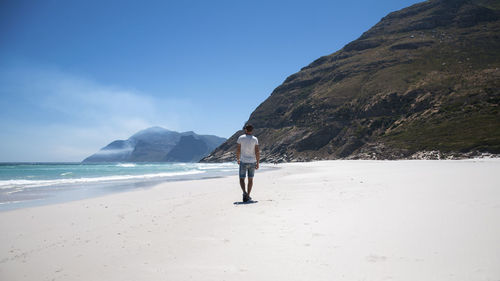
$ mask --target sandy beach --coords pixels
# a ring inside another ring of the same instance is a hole
[[[60,204],[0,212],[0,280],[177,280],[440,280],[500,280],[500,159],[453,161],[333,161],[281,164],[279,169],[256,173],[253,196],[256,203],[240,205],[241,195],[237,176],[211,179],[163,183],[155,187]]]

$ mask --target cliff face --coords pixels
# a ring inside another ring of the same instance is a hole
[[[193,132],[189,132],[179,133],[174,131],[170,131],[159,127],[153,127],[141,131],[135,134],[126,140],[118,140],[112,142],[94,154],[85,159],[83,163],[110,162],[196,162],[206,156],[226,139],[208,135],[198,135]]]
[[[256,127],[254,134],[259,138],[263,161],[304,161],[318,159],[361,158],[398,159],[420,154],[424,151],[435,151],[439,153],[460,155],[476,152],[500,153],[500,115],[498,107],[500,99],[500,5],[499,1],[477,0],[435,0],[420,3],[388,15],[359,38],[333,54],[319,58],[285,80],[251,115],[248,121]],[[243,132],[239,131],[202,161],[234,161],[237,137]]]

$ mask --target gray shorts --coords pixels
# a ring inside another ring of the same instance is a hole
[[[255,171],[256,163],[246,163],[240,162],[239,169],[239,177],[241,178],[245,178],[248,171],[248,177],[253,179]]]

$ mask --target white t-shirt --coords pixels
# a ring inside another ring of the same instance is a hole
[[[249,135],[244,134],[239,137],[237,141],[238,144],[241,144],[241,152],[240,161],[244,163],[256,163],[255,146],[258,145],[258,140],[255,136]]]

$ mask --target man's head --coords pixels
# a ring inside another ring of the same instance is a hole
[[[247,124],[242,128],[244,129],[246,134],[251,134],[253,130],[253,126],[251,124]]]

